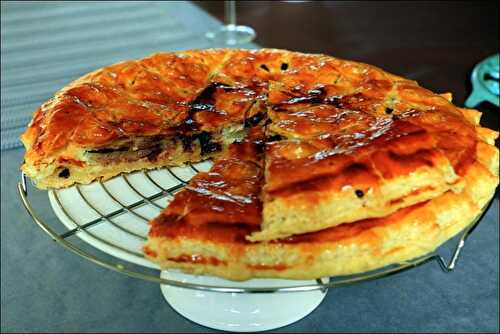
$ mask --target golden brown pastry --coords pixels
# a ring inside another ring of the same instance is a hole
[[[262,165],[254,161],[256,147],[261,144],[248,141],[231,145],[227,155],[216,160],[210,172],[196,175],[185,190],[176,195],[172,203],[160,216],[153,220],[147,244],[144,249],[146,256],[164,268],[177,268],[190,273],[215,275],[233,280],[244,280],[252,278],[274,278],[311,279],[329,276],[353,274],[380,268],[389,264],[400,263],[429,253],[462,230],[476,218],[494,194],[498,179],[498,150],[482,140],[478,142],[475,160],[465,168],[462,180],[464,187],[460,193],[448,191],[430,200],[403,208],[385,217],[366,219],[321,230],[271,241],[249,242],[247,237],[259,230],[260,216],[257,184],[262,178]],[[497,134],[488,131],[483,139],[492,142]],[[243,150],[241,145],[251,145]],[[229,176],[227,170],[235,170]]]
[[[175,166],[210,158],[216,159],[212,171],[196,176],[153,223],[146,251],[151,259],[168,268],[173,267],[235,279],[258,277],[308,278],[351,273],[372,269],[427,253],[458,232],[472,220],[492,195],[498,183],[498,150],[493,143],[499,133],[479,126],[480,112],[458,108],[451,103],[451,94],[435,94],[410,81],[369,65],[325,56],[278,50],[209,49],[156,54],[140,60],[122,62],[93,72],[71,83],[38,109],[22,138],[27,151],[22,169],[39,188],[64,187],[139,169]]]
[[[106,179],[120,173],[146,168],[155,168],[167,165],[177,165],[209,158],[221,152],[224,146],[241,137],[246,115],[258,100],[262,100],[262,85],[267,85],[266,76],[268,72],[261,69],[252,55],[257,53],[244,50],[214,49],[156,54],[141,60],[124,62],[106,67],[84,76],[64,88],[38,109],[21,139],[27,150],[22,170],[30,177],[39,188],[55,188],[68,186],[74,183],[88,183],[98,178]],[[274,57],[274,52],[270,51],[257,58]]]

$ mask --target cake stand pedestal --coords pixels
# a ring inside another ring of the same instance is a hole
[[[317,308],[327,294],[327,290],[321,290],[287,293],[225,293],[193,290],[165,285],[160,285],[164,297],[171,307],[185,318],[203,326],[215,329],[236,332],[254,332],[274,329],[288,325],[300,320]],[[305,281],[295,281],[276,279],[255,279],[243,282],[234,282],[207,276],[195,276],[173,271],[161,271],[161,278],[205,285],[242,287],[266,287],[315,284],[315,280]]]

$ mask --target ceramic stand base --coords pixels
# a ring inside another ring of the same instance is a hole
[[[250,294],[232,293],[210,292],[192,290],[165,285],[161,285],[161,290],[166,300],[174,310],[191,321],[210,328],[236,332],[252,332],[263,331],[277,328],[291,324],[301,319],[316,309],[325,297],[327,291],[317,291],[282,293],[256,293]],[[274,279],[256,279],[243,282],[233,282],[213,277],[189,275],[171,271],[162,271],[161,278],[200,284],[237,287],[245,286],[258,287],[267,287],[313,284],[316,281],[297,281]]]

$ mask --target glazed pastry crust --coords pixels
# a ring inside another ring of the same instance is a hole
[[[174,268],[198,275],[213,275],[232,280],[244,280],[255,278],[311,279],[329,276],[349,275],[377,269],[391,264],[402,263],[428,254],[461,231],[478,218],[493,196],[499,181],[499,150],[490,144],[499,136],[495,131],[481,131],[488,134],[477,142],[474,162],[468,165],[461,180],[464,185],[460,192],[448,191],[432,199],[402,208],[385,217],[365,219],[312,232],[271,241],[249,242],[247,237],[259,229],[255,223],[259,216],[250,214],[252,210],[246,211],[246,223],[233,217],[230,221],[214,220],[198,214],[194,220],[187,223],[188,213],[180,219],[172,217],[168,208],[152,222],[149,238],[144,250],[147,257],[164,268]],[[470,118],[470,122],[478,126],[479,118]],[[215,169],[224,158],[215,161]],[[203,174],[198,178],[205,179]],[[234,183],[239,183],[237,178]]]
[[[314,279],[322,277],[354,274],[376,269],[392,264],[404,262],[430,253],[443,243],[457,234],[475,219],[494,194],[498,176],[493,174],[482,163],[474,162],[464,176],[466,185],[464,191],[458,194],[450,191],[429,201],[401,209],[387,217],[364,220],[338,226],[316,232],[300,235],[277,241],[252,243],[243,241],[249,230],[243,227],[239,228],[229,225],[215,227],[207,225],[195,226],[188,225],[167,227],[163,230],[154,225],[145,249],[146,256],[164,268],[175,268],[198,275],[213,275],[232,280],[246,280],[252,278]]]
[[[21,139],[26,148],[25,160],[21,168],[39,188],[58,188],[110,178],[122,172],[179,165],[211,158],[216,159],[212,173],[197,175],[187,189],[178,194],[171,205],[153,222],[145,252],[148,257],[165,268],[175,268],[237,280],[259,277],[308,278],[356,273],[407,260],[430,252],[469,224],[493,195],[498,182],[498,150],[494,145],[498,132],[480,126],[480,111],[455,107],[451,102],[451,93],[436,94],[419,86],[416,82],[388,73],[374,66],[318,54],[313,55],[283,50],[208,49],[154,54],[143,59],[122,62],[92,72],[66,86],[37,110]]]

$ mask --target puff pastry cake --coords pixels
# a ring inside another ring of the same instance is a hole
[[[152,223],[144,254],[164,267],[216,275],[237,280],[259,277],[310,278],[361,272],[428,253],[467,226],[492,196],[498,183],[498,150],[493,144],[499,133],[479,125],[479,111],[458,108],[452,104],[450,94],[435,94],[410,81],[369,65],[325,56],[278,50],[209,49],[157,54],[140,60],[122,62],[93,72],[71,83],[38,109],[22,138],[27,151],[22,169],[39,188],[57,188],[109,178],[123,172],[177,165],[212,158],[215,162],[210,172],[196,175],[187,186]]]

